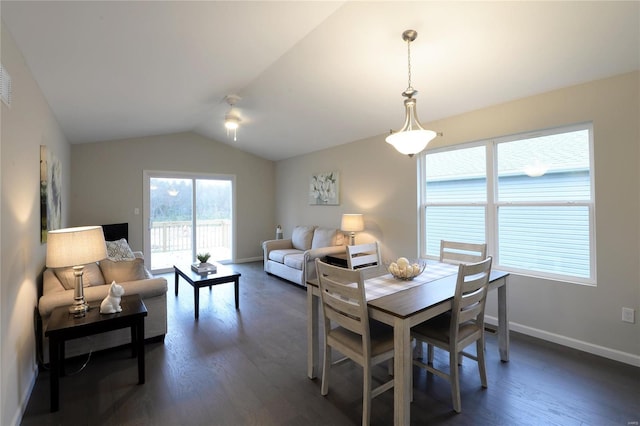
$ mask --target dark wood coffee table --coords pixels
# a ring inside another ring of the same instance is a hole
[[[186,280],[194,289],[195,317],[196,321],[199,317],[199,292],[200,288],[208,286],[210,290],[213,285],[228,283],[234,283],[235,291],[235,307],[239,310],[239,279],[241,274],[234,271],[230,268],[224,265],[214,262],[210,262],[217,266],[217,272],[208,274],[204,273],[197,273],[191,269],[191,265],[178,266],[174,265],[175,275],[175,295],[178,296],[179,280],[180,276]]]
[[[138,294],[123,296],[121,300],[122,313],[100,314],[100,302],[92,303],[84,317],[76,318],[69,311],[67,306],[59,307],[53,310],[44,335],[49,339],[50,373],[50,409],[53,413],[59,409],[59,377],[64,374],[65,342],[69,340],[123,328],[131,327],[132,355],[138,357],[138,384],[145,384],[144,327],[144,317],[148,315],[146,307]]]

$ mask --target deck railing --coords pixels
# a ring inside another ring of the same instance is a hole
[[[153,222],[150,231],[151,249],[152,253],[157,253],[188,250],[192,250],[192,227],[193,225],[191,221],[173,221],[159,222]],[[228,220],[204,220],[197,221],[196,234],[196,251],[208,251],[218,247],[222,247],[227,248],[231,247],[231,222]]]

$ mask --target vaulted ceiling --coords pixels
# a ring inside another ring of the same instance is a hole
[[[190,131],[275,161],[380,134],[381,144],[390,128],[399,128],[404,120],[401,93],[407,86],[407,48],[400,35],[406,29],[417,29],[419,36],[412,46],[412,84],[418,91],[418,115],[423,123],[538,93],[640,69],[640,2],[473,2],[259,1],[1,1],[1,18],[14,38],[68,140],[73,144]],[[242,121],[236,141],[228,137],[222,123],[229,108],[223,98],[230,93],[242,97],[236,106]]]

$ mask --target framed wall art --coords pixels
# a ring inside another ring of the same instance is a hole
[[[41,233],[41,242],[46,244],[48,231],[61,228],[61,187],[62,183],[61,178],[61,165],[57,157],[51,154],[45,145],[40,145],[40,189]]]
[[[314,174],[310,177],[309,194],[309,205],[339,205],[339,173],[335,171]]]

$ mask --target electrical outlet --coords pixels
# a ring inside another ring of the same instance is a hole
[[[630,308],[623,307],[622,310],[622,321],[624,322],[631,323],[635,323],[635,317],[634,319],[635,313],[634,309]]]

